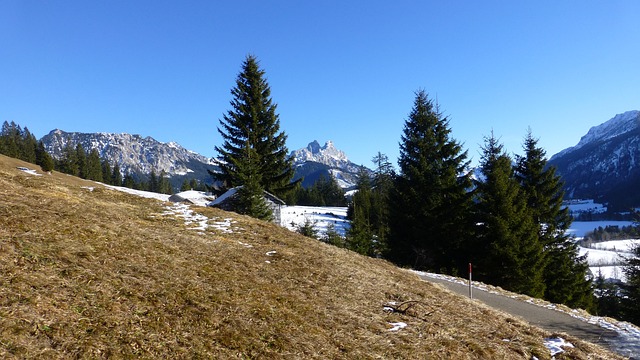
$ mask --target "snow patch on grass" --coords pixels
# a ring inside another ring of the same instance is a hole
[[[551,357],[564,352],[563,348],[567,347],[570,348],[574,348],[573,344],[569,343],[562,338],[558,337],[556,338],[547,338],[544,340],[544,344],[551,353]]]
[[[36,170],[27,168],[25,167],[17,167],[17,169],[31,175],[38,176],[42,176],[42,174],[37,173]]]
[[[396,322],[392,323],[388,323],[393,327],[388,330],[393,332],[398,331],[406,327],[407,325],[406,323],[402,322]]]

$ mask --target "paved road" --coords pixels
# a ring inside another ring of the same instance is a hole
[[[551,332],[563,332],[576,337],[602,346],[614,351],[608,341],[612,340],[618,336],[616,332],[576,319],[564,313],[500,295],[474,288],[473,293],[473,298],[483,302],[489,306],[519,317],[532,324]],[[420,277],[431,282],[439,283],[450,290],[465,296],[469,295],[468,286],[461,284],[426,276]]]

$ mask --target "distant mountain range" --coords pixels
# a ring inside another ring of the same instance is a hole
[[[632,207],[640,207],[640,111],[629,111],[618,115],[600,125],[591,128],[586,135],[581,138],[577,145],[566,149],[551,157],[548,164],[556,166],[558,174],[563,178],[568,198],[587,198],[608,204],[609,209],[615,211],[627,211]]]
[[[97,150],[101,158],[107,159],[112,165],[117,163],[123,174],[130,173],[140,178],[145,178],[152,170],[159,174],[162,170],[168,175],[173,186],[177,189],[184,179],[195,179],[209,183],[212,179],[207,170],[215,170],[217,162],[216,158],[209,158],[184,148],[175,142],[165,143],[160,142],[150,137],[143,137],[139,135],[106,133],[90,133],[68,132],[57,129],[52,131],[41,139],[47,151],[55,158],[61,158],[65,148],[69,142],[74,149],[80,143],[88,154],[93,148]],[[333,176],[341,187],[349,189],[355,186],[357,175],[360,167],[349,161],[346,155],[335,147],[330,140],[322,147],[317,141],[313,141],[307,147],[291,152],[296,172],[294,179],[304,178],[303,186],[307,187],[312,185],[321,176]]]
[[[585,198],[608,204],[610,210],[625,211],[632,207],[640,207],[640,111],[629,111],[618,115],[600,125],[591,128],[578,144],[562,151],[550,158],[549,165],[555,165],[565,184],[567,198]],[[150,137],[126,134],[65,132],[57,129],[42,137],[45,148],[56,158],[60,158],[67,143],[71,142],[73,148],[80,142],[87,153],[93,149],[97,149],[101,157],[108,159],[111,164],[117,163],[123,173],[131,173],[143,178],[153,170],[158,174],[164,170],[170,177],[172,185],[178,188],[184,179],[196,179],[210,183],[211,177],[206,170],[215,170],[217,161],[188,150],[174,142],[162,143]],[[348,190],[355,186],[358,173],[363,167],[351,162],[343,151],[337,149],[330,140],[322,146],[314,140],[305,147],[291,152],[296,171],[294,179],[304,178],[303,187],[309,187],[322,176],[333,176],[341,187]]]

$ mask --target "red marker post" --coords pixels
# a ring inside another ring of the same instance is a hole
[[[473,299],[472,288],[472,263],[469,263],[469,295],[470,299]]]

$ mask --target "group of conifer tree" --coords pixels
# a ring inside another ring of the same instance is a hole
[[[123,176],[117,163],[112,166],[106,158],[102,158],[95,147],[87,153],[83,146],[79,143],[74,146],[68,139],[63,149],[61,157],[55,161],[55,170],[85,179],[102,182],[109,185],[122,186],[134,189],[154,192],[166,194],[173,194],[172,187],[164,170],[158,175],[153,169],[148,177],[147,181],[137,178],[132,174],[126,174]]]
[[[399,173],[395,172],[385,155],[379,153],[374,159],[376,169],[372,176],[363,170],[357,185],[358,190],[349,205],[350,228],[345,239],[332,232],[330,242],[370,256],[384,257],[400,265],[452,274],[464,275],[469,262],[474,264],[476,279],[514,291],[577,307],[592,308],[593,290],[585,257],[578,257],[577,246],[566,234],[571,222],[568,210],[562,207],[563,185],[554,168],[548,166],[545,152],[529,131],[523,142],[524,156],[510,157],[494,135],[486,137],[482,152],[480,173],[476,178],[471,172],[466,150],[452,138],[448,120],[423,90],[417,92],[413,107],[405,124],[400,144]],[[294,172],[285,143],[286,135],[281,129],[275,105],[272,101],[270,88],[254,56],[248,55],[232,89],[231,108],[219,122],[218,130],[224,141],[217,149],[220,171],[211,173],[220,190],[237,188],[235,210],[262,219],[272,219],[272,214],[265,200],[264,191],[286,199],[299,187],[299,181],[291,182]],[[305,224],[300,230],[315,236],[312,224]]]
[[[492,134],[485,138],[478,175],[474,176],[470,170],[467,152],[452,138],[448,120],[424,91],[418,91],[411,111],[404,127],[400,145],[399,172],[395,177],[389,195],[389,232],[387,257],[396,263],[420,269],[459,275],[466,274],[468,263],[473,263],[475,279],[517,292],[572,306],[591,308],[593,299],[592,286],[585,257],[578,257],[577,245],[565,234],[571,222],[567,209],[562,207],[563,192],[562,183],[552,167],[548,167],[545,151],[537,145],[537,141],[530,132],[525,137],[523,147],[524,155],[513,158],[507,154],[499,140]]]
[[[12,121],[11,123],[4,121],[0,134],[0,154],[26,161],[41,166],[42,170],[46,172],[50,171],[54,169],[54,160],[46,151],[42,141],[37,141],[34,135],[29,131],[27,127],[23,128]]]
[[[515,291],[571,305],[588,306],[592,294],[585,259],[577,257],[576,246],[564,234],[570,223],[567,211],[561,208],[562,194],[561,184],[553,169],[546,169],[545,154],[530,133],[525,140],[525,156],[516,158],[515,165],[494,136],[487,138],[481,162],[482,180],[472,180],[466,151],[451,136],[448,121],[424,91],[417,91],[413,108],[405,125],[400,146],[399,173],[395,174],[386,157],[379,153],[374,180],[363,170],[358,183],[358,193],[354,196],[350,206],[352,225],[345,242],[347,247],[369,256],[384,256],[399,264],[460,275],[470,261],[476,265],[478,279]],[[254,56],[245,59],[232,91],[231,109],[223,116],[218,129],[225,143],[216,149],[222,171],[212,174],[224,189],[240,186],[236,206],[238,212],[264,219],[271,219],[271,212],[264,199],[263,190],[283,197],[299,184],[291,181],[293,174],[291,159],[287,157],[286,136],[280,129],[276,106],[271,99],[269,86]]]

